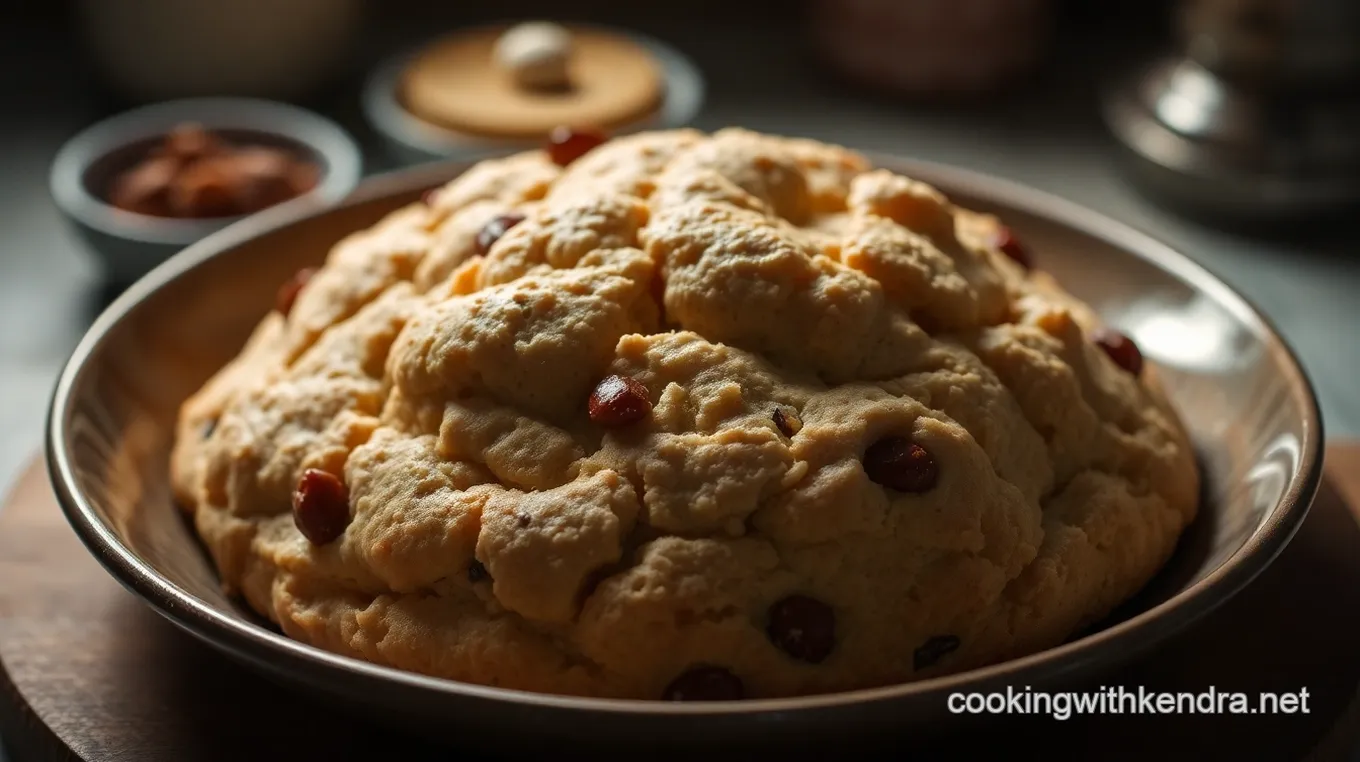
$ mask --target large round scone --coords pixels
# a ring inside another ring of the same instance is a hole
[[[1197,510],[1199,475],[1185,431],[1131,344],[1104,331],[1094,313],[1058,287],[995,219],[956,208],[931,187],[880,169],[839,147],[730,129],[710,135],[678,130],[616,139],[561,167],[540,151],[482,163],[430,197],[339,243],[299,293],[263,321],[242,354],[184,405],[173,465],[175,484],[227,585],[293,637],[353,657],[455,680],[554,693],[680,700],[799,695],[889,684],[964,669],[1054,646],[1129,597],[1161,567]]]

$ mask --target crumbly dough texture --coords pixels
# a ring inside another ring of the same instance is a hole
[[[720,665],[741,680],[748,697],[788,696],[884,685],[958,671],[1051,647],[1110,612],[1161,568],[1197,509],[1199,475],[1184,428],[1158,389],[1153,366],[1134,377],[1090,341],[1100,319],[1039,269],[1028,273],[993,247],[998,220],[955,207],[934,188],[878,168],[839,146],[727,129],[708,135],[685,129],[617,138],[561,169],[539,151],[483,162],[433,195],[338,243],[287,315],[269,314],[239,355],[184,405],[172,465],[174,484],[228,587],[293,637],[340,654],[459,681],[561,694],[659,699],[673,679],[696,665]],[[339,475],[348,487],[351,523],[336,542],[315,547],[295,528],[290,493],[309,467]],[[771,605],[797,593],[834,611],[835,645],[820,663],[796,660],[768,634]],[[922,494],[901,494],[871,481],[861,463],[866,448],[887,435],[909,437],[933,455],[939,483]],[[613,430],[592,424],[585,404],[597,380],[616,373],[644,384],[654,408],[646,420]],[[479,256],[476,234],[490,218],[513,211],[527,216]],[[776,405],[795,411],[802,427],[787,436],[771,418]],[[958,646],[922,661],[919,650],[943,639]]]

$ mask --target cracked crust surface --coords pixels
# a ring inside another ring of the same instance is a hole
[[[729,129],[706,135],[687,129],[617,138],[562,169],[537,152],[483,162],[433,195],[338,243],[287,315],[270,314],[238,356],[183,406],[172,464],[174,484],[228,587],[293,637],[341,654],[432,675],[496,686],[567,694],[659,699],[677,676],[703,664],[735,675],[749,697],[777,697],[876,686],[952,672],[1051,647],[1127,599],[1162,566],[1197,509],[1199,476],[1185,431],[1157,387],[1154,367],[1130,375],[1091,341],[1100,319],[1040,270],[1026,271],[995,248],[999,221],[954,206],[933,187],[886,171],[837,146]],[[315,546],[295,528],[291,492],[307,468],[336,474],[348,488],[349,525],[335,542]],[[817,661],[797,658],[771,634],[771,607],[794,594],[823,603],[835,623],[828,655]],[[906,437],[931,453],[939,477],[926,492],[901,493],[873,481],[863,464],[866,450],[884,437]],[[585,401],[603,376],[635,378],[652,402],[647,418],[619,429],[592,424]],[[525,218],[483,251],[476,239],[486,222],[512,212]],[[796,417],[796,428],[776,421],[776,408]]]

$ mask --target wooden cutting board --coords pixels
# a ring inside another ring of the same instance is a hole
[[[0,512],[0,731],[14,762],[57,760],[91,762],[259,762],[313,760],[469,760],[470,754],[431,747],[375,726],[362,717],[343,715],[254,675],[173,627],[113,581],[83,548],[60,514],[40,462],[28,469]],[[1106,680],[1104,685],[1167,691],[1308,691],[1308,713],[1269,715],[1116,715],[1075,717],[1064,722],[1041,716],[995,718],[995,731],[926,748],[905,739],[894,758],[1118,759],[1339,760],[1360,749],[1360,456],[1360,443],[1333,443],[1327,453],[1328,479],[1299,534],[1269,569],[1248,588],[1190,630]]]

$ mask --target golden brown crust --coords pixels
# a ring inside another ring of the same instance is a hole
[[[936,189],[879,169],[838,147],[729,129],[709,137],[687,130],[620,138],[559,171],[537,152],[481,164],[435,195],[340,243],[286,318],[269,318],[244,352],[184,406],[172,475],[228,585],[292,636],[337,652],[422,673],[507,687],[586,695],[659,698],[672,680],[695,665],[722,665],[755,697],[872,687],[966,668],[1051,646],[1108,612],[1144,584],[1164,562],[1197,509],[1199,476],[1185,431],[1155,384],[1155,367],[1137,376],[1119,367],[1091,341],[1100,319],[1041,272],[1028,272],[997,250],[998,221],[953,206]],[[291,490],[306,467],[341,475],[349,489],[350,526],[335,543],[315,547],[292,525]],[[875,444],[897,436],[925,449],[938,472],[924,489],[901,491],[876,483],[864,461]],[[643,419],[621,428],[594,423],[586,403],[596,382],[612,374],[637,381],[651,406]],[[834,638],[811,651],[771,625],[771,608],[791,595],[811,598],[834,619]],[[484,221],[509,212],[525,217],[484,250],[475,241]]]

